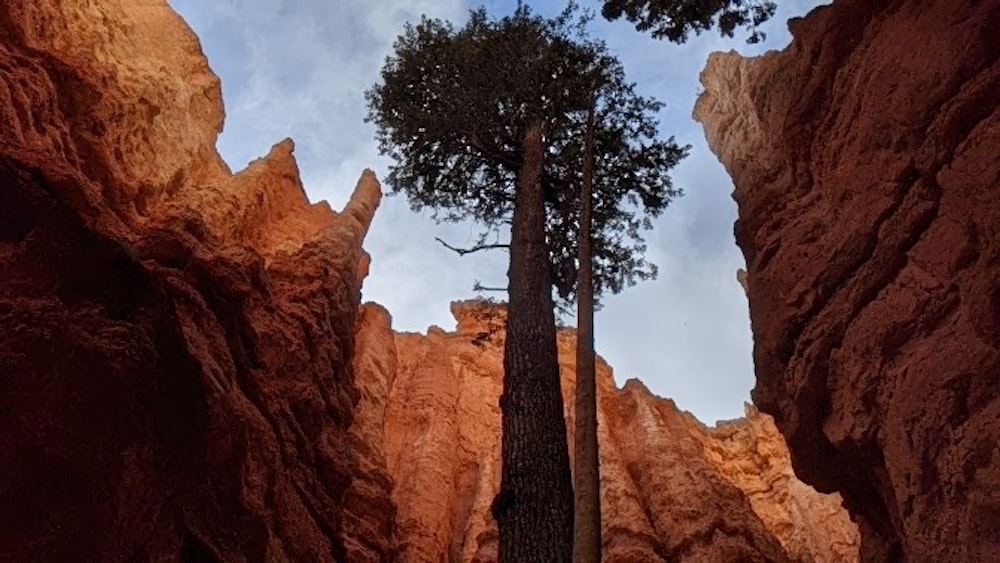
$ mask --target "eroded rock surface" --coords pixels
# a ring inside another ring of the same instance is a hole
[[[357,395],[350,370],[360,284],[367,263],[361,243],[381,194],[373,174],[364,174],[345,212],[337,215],[324,204],[310,205],[299,181],[290,140],[276,145],[269,155],[233,176],[213,148],[224,117],[218,81],[209,69],[195,36],[163,0],[83,2],[39,1],[0,2],[0,342],[0,559],[7,561],[328,561],[345,557],[341,508],[350,478],[358,471],[347,433]]]
[[[686,413],[693,435],[702,442],[705,455],[725,477],[742,491],[767,528],[776,535],[793,559],[800,561],[853,561],[858,557],[859,541],[857,528],[850,521],[837,495],[821,495],[796,478],[792,469],[788,448],[770,416],[762,414],[753,406],[747,404],[745,416],[740,420],[719,422],[715,427],[707,427]]]
[[[639,381],[631,380],[621,389],[615,388],[611,368],[599,359],[599,434],[601,445],[605,561],[853,561],[858,557],[857,532],[836,496],[820,495],[793,477],[786,449],[768,417],[750,409],[746,418],[709,429],[669,401],[652,395]],[[363,306],[356,361],[369,367],[358,371],[358,383],[365,390],[355,423],[374,451],[385,452],[386,467],[393,480],[392,497],[396,505],[399,561],[494,561],[498,537],[489,509],[499,484],[500,416],[498,401],[502,389],[503,309],[478,302],[463,302],[452,305],[459,327],[452,333],[433,326],[426,334],[396,333],[394,346],[387,344],[389,317],[375,305]],[[563,330],[558,337],[564,396],[571,399],[575,382],[575,335]],[[573,401],[566,401],[571,429]]]
[[[755,401],[788,439],[796,474],[822,491],[840,491],[862,530],[864,556],[871,560],[954,561],[1000,561],[1000,282],[1000,40],[1000,3],[965,0],[838,1],[792,23],[795,40],[785,51],[750,60],[731,54],[715,54],[701,77],[706,89],[696,109],[712,147],[734,178],[740,217],[735,233],[746,257],[757,374]]]

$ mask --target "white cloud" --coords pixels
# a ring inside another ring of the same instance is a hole
[[[784,20],[818,3],[814,0],[781,1],[779,16],[768,25],[769,43],[751,49],[737,40],[722,41],[716,34],[704,34],[681,46],[650,39],[623,22],[594,21],[595,33],[606,39],[644,95],[652,95],[668,103],[661,115],[663,133],[693,145],[692,154],[675,172],[675,180],[688,194],[670,207],[649,235],[650,257],[661,266],[661,277],[608,299],[596,322],[598,350],[616,369],[619,379],[639,375],[654,392],[677,399],[677,403],[707,421],[739,416],[753,382],[750,333],[746,301],[734,275],[743,260],[731,237],[736,211],[728,177],[705,146],[700,127],[689,118],[699,88],[697,77],[710,51],[735,48],[756,53],[788,43]],[[265,153],[283,137],[294,137],[303,180],[312,199],[328,199],[335,208],[343,206],[362,169],[371,167],[384,176],[388,163],[378,155],[371,127],[365,123],[364,91],[378,79],[378,72],[404,22],[417,20],[421,14],[461,21],[469,6],[462,0],[170,0],[198,33],[214,70],[222,77],[228,119],[219,149],[235,170]],[[403,198],[385,198],[365,244],[374,258],[364,297],[384,303],[392,313],[397,330],[424,330],[430,323],[452,328],[448,302],[471,297],[473,281],[502,286],[506,280],[506,255],[501,252],[459,258],[433,241],[436,235],[458,246],[473,242],[478,231],[471,225],[435,225],[426,214],[414,214]],[[510,13],[515,0],[491,0],[484,3],[495,13]],[[537,2],[538,12],[553,15],[565,4],[562,0]]]

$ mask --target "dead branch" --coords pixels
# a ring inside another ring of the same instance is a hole
[[[490,287],[484,286],[477,280],[474,285],[473,290],[476,291],[486,291],[503,292],[507,292],[508,290],[507,288],[497,287]]]
[[[479,245],[469,248],[458,248],[448,244],[439,237],[435,237],[435,240],[447,248],[457,253],[461,256],[480,251],[494,249],[509,249],[510,245],[508,244],[487,244]]]

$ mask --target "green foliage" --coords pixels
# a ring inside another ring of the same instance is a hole
[[[576,268],[576,234],[585,126],[592,91],[598,91],[595,179],[594,236],[596,293],[617,292],[637,281],[655,276],[655,266],[645,261],[642,232],[680,191],[673,187],[668,171],[686,155],[688,148],[656,137],[658,101],[637,95],[634,84],[626,81],[622,66],[601,43],[586,36],[587,16],[580,16],[574,4],[554,19],[539,18],[521,3],[514,14],[492,22],[483,8],[471,12],[469,21],[460,29],[442,20],[424,18],[416,25],[407,25],[382,69],[382,82],[368,90],[369,121],[376,123],[380,150],[395,161],[386,180],[393,192],[406,194],[414,210],[431,208],[437,221],[477,220],[486,226],[482,241],[504,229],[511,219],[516,176],[522,164],[521,139],[531,123],[543,123],[547,148],[544,181],[547,219],[546,233],[553,265],[553,281],[563,299],[572,300]]]
[[[736,27],[745,27],[750,33],[747,43],[758,43],[767,37],[758,27],[774,15],[776,4],[769,0],[605,0],[601,15],[610,20],[614,20],[624,15],[629,22],[634,23],[639,31],[650,31],[654,38],[666,38],[672,42],[683,43],[691,32],[699,33],[717,26],[722,36],[733,37]]]

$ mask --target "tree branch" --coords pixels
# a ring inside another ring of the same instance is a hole
[[[437,236],[435,240],[447,248],[457,253],[462,256],[479,251],[494,249],[509,249],[510,245],[508,244],[483,244],[468,248],[458,248],[450,245]]]
[[[476,291],[486,291],[503,292],[507,292],[508,290],[507,288],[491,287],[484,286],[477,280],[474,285],[473,290]]]

